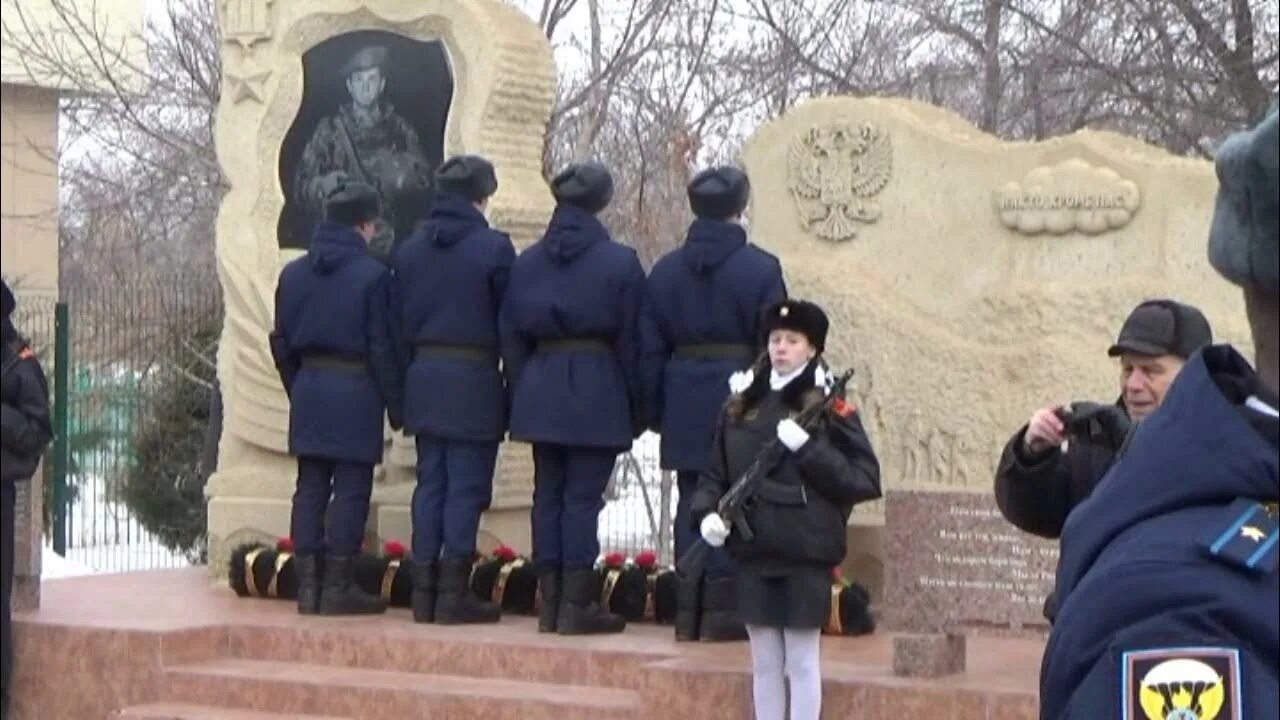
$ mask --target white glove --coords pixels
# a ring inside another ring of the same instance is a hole
[[[700,529],[703,539],[712,547],[719,547],[723,546],[730,532],[720,515],[716,513],[710,513],[703,518]]]
[[[754,372],[750,369],[734,372],[729,378],[728,383],[731,393],[736,394],[740,394],[749,388],[754,381]]]
[[[791,419],[785,419],[778,423],[776,431],[778,439],[790,450],[795,453],[808,442],[810,435],[797,423]]]

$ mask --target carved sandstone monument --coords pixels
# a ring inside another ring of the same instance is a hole
[[[820,302],[833,317],[828,353],[835,365],[854,364],[860,409],[881,461],[891,526],[885,529],[884,501],[859,507],[852,523],[849,568],[854,579],[885,588],[886,627],[901,629],[1034,628],[1056,564],[1056,543],[1032,539],[1002,520],[991,497],[994,471],[1003,444],[1038,406],[1077,399],[1110,400],[1118,395],[1118,368],[1105,352],[1128,311],[1145,297],[1172,296],[1203,308],[1217,337],[1250,350],[1239,292],[1213,274],[1203,254],[1216,183],[1210,163],[1173,156],[1134,139],[1090,130],[1037,143],[1006,143],[984,134],[950,112],[911,101],[831,98],[807,102],[756,132],[743,153],[753,185],[752,240],[781,257],[791,293]]]
[[[542,145],[556,82],[550,48],[538,28],[517,10],[497,0],[220,0],[225,86],[218,112],[217,152],[231,187],[221,205],[217,228],[217,259],[227,309],[217,368],[224,393],[225,417],[217,471],[208,484],[211,573],[221,574],[229,551],[239,543],[287,535],[296,468],[286,449],[288,403],[271,360],[266,338],[273,322],[273,299],[278,272],[306,246],[306,183],[319,183],[327,173],[363,174],[391,202],[404,198],[386,240],[412,226],[412,212],[420,212],[430,173],[443,157],[462,152],[486,154],[497,166],[501,186],[490,204],[489,218],[524,247],[541,232],[554,204],[541,174]],[[532,475],[528,447],[507,445],[501,455],[493,507],[483,528],[516,544],[525,544]],[[406,539],[414,460],[412,443],[395,436],[376,481],[370,535]]]

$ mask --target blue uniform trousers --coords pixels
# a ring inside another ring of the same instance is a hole
[[[603,498],[618,452],[609,449],[536,443],[533,448],[535,467],[535,484],[532,514],[532,529],[535,563],[544,568],[562,568],[567,572],[592,568],[600,552],[598,533],[599,515],[605,505]]]
[[[412,501],[412,554],[415,559],[433,561],[440,558],[472,558],[476,548],[476,540],[481,514],[490,506],[498,443],[454,440],[420,434],[416,439],[417,455],[417,482]]]
[[[298,457],[298,478],[294,496],[291,523],[291,535],[297,554],[312,554],[322,552],[337,555],[357,554],[363,544],[364,532],[369,509],[372,485],[373,465],[313,457]]]
[[[695,471],[677,471],[678,498],[674,532],[675,550],[677,560],[700,539],[700,532],[691,523],[691,504],[700,473]],[[737,569],[736,562],[722,546],[712,550],[705,566],[705,576],[712,579],[735,576]]]

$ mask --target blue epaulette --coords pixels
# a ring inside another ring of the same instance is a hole
[[[1237,500],[1224,510],[1223,520],[1202,537],[1200,544],[1211,557],[1228,564],[1251,572],[1263,574],[1275,572],[1280,561],[1280,523],[1278,523],[1276,503],[1262,503],[1252,499],[1242,498]]]

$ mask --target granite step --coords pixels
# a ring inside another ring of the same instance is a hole
[[[306,715],[293,713],[278,713],[181,703],[158,702],[132,706],[114,712],[109,716],[113,720],[349,720],[335,716]]]
[[[671,657],[669,630],[657,627],[628,629],[634,636],[563,637],[537,633],[535,619],[504,620],[501,624],[485,626],[444,626],[390,623],[357,625],[317,622],[301,626],[237,626],[230,628],[226,655],[240,659],[471,677],[634,690],[639,689],[644,665]]]
[[[435,717],[455,719],[482,718],[489,720],[630,720],[640,717],[640,698],[636,691],[512,680],[310,664],[229,658],[165,669],[161,696],[172,700],[283,713],[339,714],[357,720],[417,720]]]

